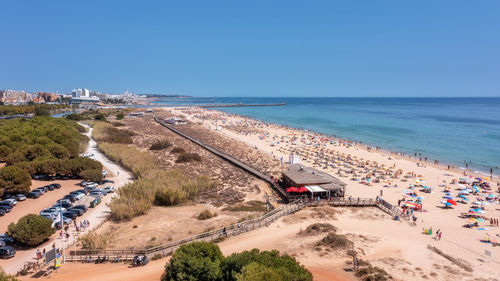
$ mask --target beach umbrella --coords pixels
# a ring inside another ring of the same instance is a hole
[[[447,201],[444,205],[447,207],[450,207],[451,209],[452,205],[452,204],[448,202]]]
[[[454,200],[450,199],[449,200],[448,198],[447,203],[449,203],[453,205],[457,205],[457,204]]]
[[[453,198],[449,196],[445,196],[442,198],[449,199],[453,199]]]

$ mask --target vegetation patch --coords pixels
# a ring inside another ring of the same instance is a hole
[[[321,240],[317,243],[317,246],[325,246],[334,249],[347,249],[352,248],[353,244],[353,242],[351,241],[344,235],[337,234],[333,232],[330,232]]]
[[[29,214],[19,219],[17,223],[10,223],[8,227],[8,234],[18,243],[30,246],[38,246],[49,238],[55,231],[55,229],[51,227],[52,221],[46,218],[39,215]]]
[[[271,280],[282,281],[288,280],[301,281],[312,281],[312,274],[293,258],[287,255],[282,255],[277,251],[263,251],[261,252],[257,249],[240,253],[236,253],[227,257],[223,256],[218,246],[212,243],[202,242],[195,242],[181,246],[175,253],[170,260],[165,266],[165,270],[160,280],[164,281],[187,280],[200,280],[251,281]]]
[[[331,232],[335,233],[337,229],[332,225],[328,223],[315,223],[310,225],[305,229],[305,230],[301,232],[301,234],[312,235],[314,235],[327,232]]]
[[[6,174],[0,175],[0,189],[10,193],[26,192],[31,182],[27,179],[31,175],[39,174],[52,175],[80,176],[81,171],[93,169],[102,170],[102,165],[98,162],[91,159],[84,160],[78,155],[86,149],[88,137],[82,134],[87,129],[75,122],[64,118],[38,117],[31,119],[16,119],[0,121],[0,162],[5,162],[9,169],[10,176]],[[18,168],[25,170],[22,173]]]
[[[197,217],[198,220],[206,220],[214,217],[218,215],[214,212],[213,214],[210,210],[206,209],[199,213],[199,215]]]
[[[360,265],[360,266],[356,271],[355,275],[364,281],[378,281],[391,280],[392,278],[386,271],[378,267],[375,267],[366,262],[362,262],[363,266]]]
[[[178,147],[174,147],[171,151],[171,153],[177,153],[181,154],[179,153],[184,153],[186,152],[184,148]]]
[[[112,124],[112,125],[116,127],[126,126],[125,125],[125,124],[121,122],[115,121],[110,123]]]
[[[170,147],[173,145],[167,140],[158,140],[152,144],[149,149],[152,150],[162,150]]]
[[[124,129],[119,129],[112,126],[112,124],[105,122],[97,122],[93,127],[94,131],[93,132],[93,137],[98,141],[110,143],[131,144],[133,141],[132,137],[136,134],[130,130]]]
[[[182,163],[194,161],[200,162],[201,161],[201,157],[199,154],[195,153],[180,153],[176,161],[176,163]]]
[[[249,201],[233,205],[228,206],[223,209],[224,211],[237,212],[263,212],[267,211],[265,202],[253,200],[254,201]]]
[[[81,244],[83,249],[92,250],[105,249],[109,242],[111,238],[109,234],[88,233],[88,234],[82,236],[78,238]]]

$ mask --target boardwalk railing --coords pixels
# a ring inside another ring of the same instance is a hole
[[[223,159],[240,168],[261,179],[269,184],[272,188],[285,203],[289,203],[289,198],[287,193],[268,175],[249,165],[235,158],[212,147],[176,129],[171,126],[164,123],[158,120],[156,116],[153,118],[156,122],[170,130],[175,133],[185,138],[209,151]]]
[[[165,256],[173,254],[181,245],[197,241],[216,242],[219,240],[244,233],[253,230],[268,226],[273,222],[281,217],[294,213],[307,206],[307,203],[301,202],[293,202],[271,211],[258,218],[245,221],[238,224],[229,225],[224,228],[199,234],[152,248],[135,250],[131,249],[127,250],[83,250],[71,251],[65,261],[75,261],[94,260],[98,257],[105,257],[109,260],[120,258],[120,260],[132,260],[134,255],[146,255],[150,257],[157,255]]]
[[[386,201],[381,198],[377,198],[377,207],[394,217],[398,217],[405,220],[410,220],[410,216],[409,215],[404,213],[396,207]]]

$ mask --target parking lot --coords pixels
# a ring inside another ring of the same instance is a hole
[[[71,192],[83,188],[78,185],[82,180],[71,180],[41,181],[33,180],[31,189],[33,189],[53,183],[57,183],[61,184],[61,188],[52,190],[47,192],[38,198],[34,199],[28,198],[24,201],[19,201],[15,207],[11,211],[0,218],[0,232],[3,233],[7,230],[8,225],[12,222],[16,223],[22,217],[28,214],[39,214],[41,210],[52,206],[58,200]]]

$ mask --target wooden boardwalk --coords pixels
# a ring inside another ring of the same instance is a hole
[[[236,166],[244,170],[262,180],[268,183],[271,187],[285,203],[289,203],[289,198],[287,193],[268,175],[262,172],[248,164],[241,161],[233,157],[210,146],[178,130],[172,126],[164,123],[158,120],[155,115],[154,120],[161,125],[175,133],[185,138],[207,150]]]
[[[242,222],[238,224],[233,224],[220,229],[202,233],[179,240],[161,245],[153,248],[132,250],[128,249],[120,250],[86,250],[70,251],[68,256],[66,257],[66,261],[93,261],[99,258],[105,257],[110,261],[115,259],[126,260],[132,260],[135,255],[145,255],[149,257],[156,255],[167,256],[172,254],[181,246],[188,243],[200,241],[211,242],[217,242],[223,239],[242,234],[257,229],[268,226],[273,222],[280,218],[294,213],[306,207],[312,207],[328,205],[334,207],[377,207],[386,212],[392,216],[401,215],[385,206],[386,202],[379,198],[361,198],[351,199],[339,198],[334,200],[308,201],[307,202],[295,201],[276,209],[271,210],[260,217]],[[407,217],[401,217],[403,220]]]

